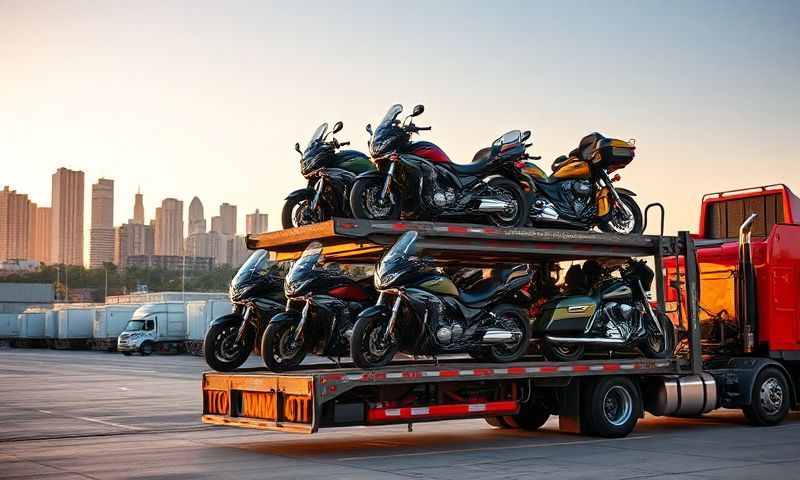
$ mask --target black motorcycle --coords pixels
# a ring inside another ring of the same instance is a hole
[[[337,150],[350,142],[339,142],[334,138],[327,140],[328,136],[338,133],[343,127],[342,122],[337,122],[331,132],[327,132],[328,124],[324,123],[316,129],[304,151],[301,152],[299,143],[295,143],[295,149],[301,156],[301,173],[308,181],[308,187],[292,192],[286,199],[282,213],[283,228],[290,228],[325,221],[334,216],[351,217],[349,197],[351,187],[357,175],[374,170],[374,167],[365,154],[354,150]]]
[[[467,292],[461,290],[429,260],[417,256],[417,231],[405,232],[381,260],[373,278],[380,295],[377,304],[361,312],[354,326],[351,338],[351,355],[356,365],[363,368],[373,368],[387,365],[398,350],[411,355],[437,355],[447,353],[468,353],[481,360],[495,362],[510,362],[518,359],[527,351],[530,335],[529,319],[523,305],[528,301],[519,289],[530,281],[530,275],[525,268],[508,269],[499,273],[494,281],[489,281]]]
[[[371,278],[357,282],[336,268],[324,268],[319,265],[322,259],[322,248],[318,242],[312,242],[305,250],[300,258],[292,266],[285,279],[286,311],[273,316],[262,338],[261,351],[265,365],[273,371],[285,371],[297,367],[308,353],[334,358],[349,355],[349,340],[345,334],[352,329],[354,320],[360,311],[374,303],[377,295],[371,284]]]
[[[210,325],[205,337],[203,348],[205,360],[209,366],[215,370],[225,372],[234,370],[242,365],[257,345],[256,339],[260,338],[271,318],[277,313],[283,311],[285,303],[283,292],[284,269],[282,265],[270,260],[267,251],[259,250],[254,252],[240,268],[230,283],[229,296],[234,308],[232,313],[214,320]]]
[[[517,163],[524,151],[524,138],[519,131],[510,132],[494,142],[491,148],[481,149],[470,164],[454,164],[439,147],[429,142],[411,142],[411,135],[431,128],[415,126],[412,119],[424,111],[423,105],[417,105],[411,114],[401,122],[397,117],[402,111],[402,105],[393,105],[374,132],[368,124],[367,129],[371,136],[369,143],[370,154],[378,170],[359,175],[354,182],[350,197],[351,211],[356,218],[379,219],[397,219],[401,217],[422,220],[438,220],[449,218],[464,220],[489,221],[498,226],[511,227],[522,226],[527,222],[528,202],[518,181],[523,178]]]
[[[526,178],[531,223],[535,226],[555,227],[587,230],[596,226],[602,231],[622,234],[643,233],[643,218],[641,210],[633,198],[636,194],[629,190],[615,187],[614,183],[620,179],[618,174],[612,178],[609,174],[626,166],[633,160],[635,147],[633,143],[605,137],[598,133],[592,133],[581,140],[579,146],[568,155],[557,158],[551,166],[552,172],[549,176],[533,162],[525,162],[522,170]],[[524,154],[523,158],[537,160],[541,158]]]
[[[585,282],[588,286],[585,291],[557,297],[543,304],[533,323],[533,338],[541,340],[543,353],[547,359],[559,361],[573,361],[582,358],[586,346],[599,347],[606,351],[624,348],[638,347],[647,358],[667,358],[671,356],[675,343],[674,327],[666,315],[652,307],[646,295],[653,281],[654,273],[644,261],[631,260],[624,263],[598,268],[598,280]],[[620,276],[614,276],[613,272],[618,272]]]

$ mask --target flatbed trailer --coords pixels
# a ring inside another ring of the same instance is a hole
[[[359,370],[350,364],[308,365],[292,372],[276,373],[257,368],[229,373],[211,372],[203,373],[203,423],[313,434],[321,428],[361,425],[412,424],[416,422],[483,417],[493,426],[532,429],[540,427],[550,415],[558,415],[561,431],[608,436],[627,435],[646,410],[656,415],[696,416],[722,406],[736,407],[755,400],[750,393],[757,366],[740,362],[711,370],[704,369],[697,309],[697,276],[694,241],[687,231],[674,236],[654,235],[626,235],[529,228],[503,229],[479,225],[420,222],[380,221],[336,218],[320,224],[249,236],[246,243],[250,249],[268,249],[279,260],[296,260],[310,241],[321,243],[326,262],[373,263],[405,231],[414,230],[419,233],[418,244],[424,254],[442,265],[489,266],[505,263],[528,263],[607,257],[651,257],[658,266],[668,255],[685,259],[686,348],[680,356],[664,360],[605,355],[574,362],[548,362],[537,356],[526,356],[523,361],[507,364],[486,363],[470,359],[442,357],[438,360],[397,359],[388,366],[373,370]],[[656,268],[655,301],[663,310],[665,285],[662,268]]]

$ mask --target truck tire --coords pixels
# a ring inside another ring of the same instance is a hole
[[[141,355],[144,356],[148,356],[152,354],[153,352],[153,342],[151,341],[146,341],[141,344],[139,351]]]
[[[510,427],[503,421],[503,417],[495,416],[490,417],[484,417],[485,421],[491,426],[500,429],[506,429]]]
[[[552,414],[551,410],[547,406],[537,402],[528,402],[530,403],[521,404],[519,413],[510,417],[518,428],[529,431],[535,431],[545,424]]]
[[[132,354],[132,353],[128,351],[123,351],[125,352],[122,352],[124,356],[131,356]]]
[[[630,379],[620,376],[603,376],[592,382],[587,382],[588,388],[581,393],[583,433],[610,438],[624,437],[631,433],[635,427],[642,410],[642,402],[639,390]]]
[[[742,409],[745,416],[749,423],[755,426],[774,426],[781,422],[788,413],[792,400],[788,381],[782,371],[774,367],[765,367],[758,375],[754,383],[751,399],[751,404]]]

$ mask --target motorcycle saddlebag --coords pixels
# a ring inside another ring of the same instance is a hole
[[[629,164],[633,160],[635,152],[635,146],[631,143],[619,139],[603,138],[598,141],[595,148],[595,152],[592,157],[592,161],[595,165],[612,170],[623,168]]]

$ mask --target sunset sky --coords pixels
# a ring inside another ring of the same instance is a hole
[[[187,204],[195,194],[202,199],[209,219],[224,200],[239,206],[239,231],[244,230],[244,214],[259,208],[270,213],[270,228],[277,229],[284,195],[304,185],[293,144],[304,144],[319,122],[342,120],[346,126],[338,138],[366,151],[366,122],[376,123],[392,103],[425,104],[426,111],[417,123],[434,127],[421,137],[439,144],[455,161],[468,162],[475,151],[510,129],[532,129],[534,148],[547,170],[553,158],[572,149],[590,131],[637,141],[637,159],[623,171],[621,185],[639,193],[641,204],[659,200],[667,206],[667,231],[696,227],[700,193],[782,181],[800,193],[799,121],[800,103],[800,2],[632,2],[353,2],[113,1],[107,2],[0,0],[0,186],[7,184],[42,204],[50,204],[50,176],[60,165],[86,171],[87,225],[90,186],[101,175],[116,181],[115,224],[132,217],[133,193],[141,186],[148,220],[163,197],[177,197]]]

